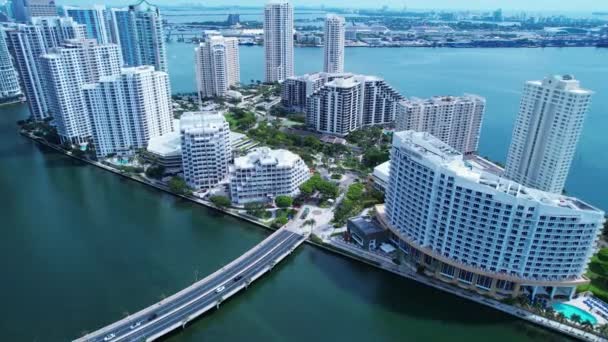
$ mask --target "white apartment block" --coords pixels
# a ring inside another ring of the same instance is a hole
[[[41,58],[49,49],[59,46],[69,39],[80,39],[85,38],[85,27],[77,23],[70,18],[49,17],[33,18],[31,24],[16,24],[6,28],[6,41],[13,58],[23,90],[26,96],[31,115],[37,120],[42,120],[49,116],[44,82],[41,73]]]
[[[95,5],[87,7],[78,7],[64,6],[64,10],[67,16],[71,17],[79,24],[85,25],[87,38],[92,39],[96,39],[99,44],[117,43],[112,38],[109,26],[112,24],[108,21],[110,12],[102,5]]]
[[[0,103],[7,101],[14,100],[21,96],[21,90],[18,79],[18,75],[13,65],[13,60],[9,52],[5,36],[4,29],[0,27]]]
[[[192,112],[183,114],[180,120],[182,160],[184,178],[189,187],[196,190],[209,190],[225,180],[228,176],[231,157],[231,146],[229,125],[221,112]]]
[[[113,44],[103,45],[97,45],[94,40],[69,40],[60,47],[51,49],[41,57],[41,73],[46,93],[49,113],[55,120],[58,132],[63,142],[81,143],[87,141],[92,135],[92,126],[86,105],[83,88],[85,84],[96,83],[102,77],[120,74],[121,61],[119,47]]]
[[[243,157],[235,158],[233,169],[231,170],[230,185],[231,198],[234,203],[241,204],[256,202],[266,202],[271,201],[278,195],[296,196],[300,193],[299,186],[310,178],[310,171],[304,162],[298,155],[286,150],[273,150],[266,148],[258,148]]]
[[[292,76],[287,78],[281,85],[281,100],[284,107],[294,110],[305,112],[306,108],[307,98],[320,89],[327,83],[337,78],[344,78],[351,77],[354,75],[342,73],[334,74],[319,72],[321,73],[306,74],[299,76]]]
[[[309,127],[321,133],[344,136],[355,130],[367,126],[392,124],[395,119],[398,102],[404,98],[383,80],[377,77],[361,75],[347,75],[343,77],[338,77],[325,85],[307,98],[306,113],[306,122]]]
[[[444,96],[433,97],[429,99],[413,98],[399,102],[396,123],[396,131],[412,130],[422,132],[427,132],[461,152],[465,154],[477,153],[484,112],[485,113],[486,102],[485,98],[475,95],[466,94],[460,97]]]
[[[102,158],[112,154],[129,153],[136,149],[146,148],[150,139],[172,132],[172,121],[171,98],[169,83],[169,76],[163,72],[157,72],[153,66],[142,66],[122,69],[120,74],[101,77],[98,82],[83,86],[85,103],[92,125],[93,137],[97,156]]]
[[[137,4],[128,6],[127,8],[119,9],[114,8],[110,10],[110,33],[113,42],[117,42],[120,45],[125,65],[130,67],[146,65],[154,65],[157,71],[168,72],[168,67],[165,38],[162,19],[159,9],[155,6],[151,5],[148,1],[139,1]]]
[[[343,17],[332,15],[328,15],[325,20],[324,39],[324,64],[323,71],[327,73],[340,73],[344,72],[344,58],[345,36],[345,21]]]
[[[289,77],[294,75],[294,43],[293,39],[294,31],[294,22],[293,7],[287,2],[279,0],[266,5],[264,11],[264,27],[265,71],[265,81],[270,83],[282,81]]]
[[[590,105],[592,95],[592,91],[581,88],[580,82],[570,75],[546,77],[543,81],[529,81],[525,85],[518,115],[515,124],[505,170],[505,176],[524,185],[549,192],[559,193],[563,191],[580,136],[582,132],[584,121]]]
[[[200,100],[215,97],[224,97],[231,86],[240,83],[240,70],[238,38],[225,38],[221,36],[210,36],[195,49],[196,69],[197,84]]]
[[[603,212],[577,199],[529,188],[495,174],[489,173],[466,161],[463,154],[426,132],[404,131],[394,134],[385,209],[379,216],[391,232],[391,238],[412,260],[443,281],[455,283],[483,293],[499,296],[517,296],[521,294],[572,297],[577,286],[590,282],[584,276],[588,264],[595,251],[604,220]]]

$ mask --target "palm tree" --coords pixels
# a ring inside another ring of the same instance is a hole
[[[593,330],[593,326],[592,323],[587,320],[583,320],[585,321],[582,321],[581,326],[582,326],[584,330],[588,331],[592,331]]]
[[[545,314],[548,318],[553,319],[555,318],[555,315],[556,313],[552,306],[548,306],[545,310]]]
[[[561,323],[563,323],[564,322],[566,318],[564,314],[560,312],[558,312],[556,316],[557,320]]]
[[[572,314],[570,317],[570,320],[575,323],[578,324],[582,323],[581,322],[581,318],[582,319],[580,315],[576,314]]]

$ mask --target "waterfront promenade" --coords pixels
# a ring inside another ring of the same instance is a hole
[[[266,273],[295,250],[300,245],[306,240],[305,236],[290,231],[286,228],[282,228],[229,264],[214,273],[173,295],[136,313],[73,341],[78,342],[117,341],[151,341],[159,338],[180,327],[184,328],[187,324],[201,315],[215,308],[219,308],[220,304],[241,290],[246,288],[252,283]]]

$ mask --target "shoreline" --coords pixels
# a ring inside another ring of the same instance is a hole
[[[324,251],[357,261],[367,265],[419,283],[477,303],[491,308],[549,330],[566,335],[573,338],[586,341],[605,341],[605,339],[572,326],[553,321],[522,308],[511,306],[475,293],[469,293],[465,290],[455,286],[443,283],[438,280],[420,275],[414,272],[404,272],[399,269],[399,265],[387,265],[380,261],[361,256],[347,249],[338,247],[330,243],[320,243],[308,238],[305,242]],[[61,148],[27,132],[19,129],[19,134],[39,144],[73,159],[96,167],[140,184],[149,186],[159,191],[191,202],[255,225],[270,231],[276,231],[271,226],[237,213],[233,212],[228,209],[218,207],[209,202],[199,199],[174,193],[167,188],[139,178],[123,173],[118,170],[104,164],[76,156],[67,152]]]

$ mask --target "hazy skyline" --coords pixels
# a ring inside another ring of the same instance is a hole
[[[290,2],[296,6],[317,6],[324,5],[328,7],[359,8],[379,8],[385,5],[394,8],[402,8],[406,6],[411,9],[466,10],[491,10],[499,8],[509,11],[514,11],[518,10],[551,12],[562,11],[590,12],[595,11],[608,10],[608,3],[597,0],[560,1],[550,0],[485,0],[471,1],[457,0],[387,0],[381,1],[359,0],[351,0],[346,7],[343,0],[294,0]],[[186,0],[182,1],[168,0],[148,0],[152,3],[160,5],[199,4],[210,6],[261,6],[268,2],[267,0]],[[111,6],[118,6],[132,4],[139,0],[58,0],[58,4],[80,5],[103,4]]]

